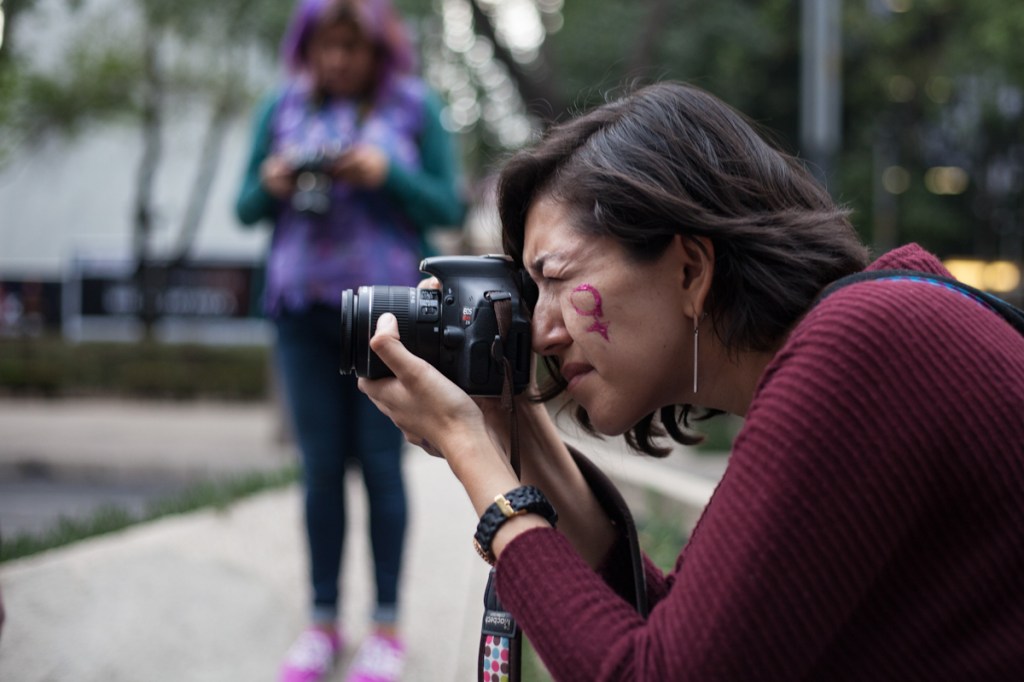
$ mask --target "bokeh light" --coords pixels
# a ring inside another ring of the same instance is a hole
[[[996,293],[1006,293],[1014,291],[1021,285],[1021,274],[1019,266],[1013,262],[1006,260],[988,261],[964,258],[943,261],[945,266],[955,278],[971,286]]]
[[[910,186],[911,177],[909,171],[905,168],[901,166],[890,166],[883,171],[882,178],[882,184],[884,189],[891,194],[901,194],[907,191]]]
[[[929,99],[938,104],[944,104],[948,102],[952,93],[952,82],[949,78],[942,76],[934,76],[929,78],[925,86],[925,92]]]
[[[516,85],[506,65],[495,56],[496,46],[474,27],[473,9],[467,0],[437,0],[435,6],[442,23],[440,44],[426,53],[430,56],[425,71],[426,79],[444,95],[448,105],[442,114],[442,123],[452,132],[467,133],[482,125],[491,139],[502,148],[517,148],[528,142],[539,128],[527,113]],[[548,33],[562,27],[562,0],[481,0],[480,7],[494,26],[494,37],[518,64],[530,65],[538,59],[540,49]]]
[[[887,92],[890,99],[895,102],[904,103],[913,100],[916,91],[916,87],[913,81],[909,77],[902,75],[893,75],[888,79],[887,86]]]
[[[926,189],[933,194],[942,195],[955,195],[963,193],[967,189],[969,182],[968,173],[962,168],[954,166],[934,166],[925,172],[924,181]]]
[[[884,3],[889,10],[894,13],[905,13],[910,11],[913,7],[913,0],[884,0]]]

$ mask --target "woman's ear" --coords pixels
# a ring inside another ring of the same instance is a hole
[[[675,235],[673,246],[681,273],[680,282],[683,292],[686,297],[693,316],[700,317],[704,312],[705,302],[709,294],[714,272],[714,246],[708,237],[695,237]]]

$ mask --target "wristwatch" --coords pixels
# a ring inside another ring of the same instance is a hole
[[[484,560],[493,565],[496,559],[492,551],[492,545],[495,534],[508,519],[528,513],[534,513],[544,517],[554,528],[558,518],[557,513],[551,504],[539,489],[533,486],[521,486],[501,495],[497,495],[481,517],[474,536],[474,546],[477,552]]]

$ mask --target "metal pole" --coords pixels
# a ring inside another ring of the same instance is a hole
[[[839,0],[801,0],[801,93],[800,139],[802,154],[817,177],[827,186],[834,171],[835,158],[840,145],[841,131],[840,123],[841,83],[841,28]]]

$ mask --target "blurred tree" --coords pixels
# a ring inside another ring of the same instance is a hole
[[[844,157],[844,185],[854,204],[874,213],[874,239],[880,247],[913,239],[942,254],[972,254],[1021,260],[1024,253],[1021,206],[1024,165],[1024,58],[1015,43],[1024,32],[1024,5],[1007,0],[956,3],[951,0],[892,0],[885,2],[848,3],[846,15],[847,71],[846,143]]]
[[[1024,170],[1024,56],[1015,43],[1024,32],[1024,5],[1014,0],[982,0],[965,4],[948,0],[844,0],[843,9],[843,143],[836,175],[829,184],[839,199],[853,207],[855,224],[881,250],[913,239],[942,255],[969,253],[1020,260],[1024,257],[1022,198]],[[500,9],[520,0],[437,0],[448,31],[463,15],[472,14],[476,44],[459,32],[444,35],[453,63],[468,64],[478,74],[480,55],[504,63],[522,98],[521,108],[537,128],[595,104],[624,86],[667,78],[684,80],[707,88],[765,126],[784,147],[798,154],[800,22],[800,4],[781,0],[705,0],[616,2],[609,0],[563,3],[559,0],[529,0],[545,20],[546,36],[529,59],[489,44],[502,41]],[[494,129],[509,122],[508,116],[472,115],[454,123],[482,144],[481,172],[507,148],[519,145],[529,136],[501,137]],[[463,111],[474,111],[465,89],[467,80],[475,87],[483,112],[487,106],[487,78],[448,75],[449,93]],[[473,11],[452,10],[464,4]]]
[[[155,298],[167,270],[154,268],[150,244],[154,226],[153,190],[155,177],[163,157],[163,137],[166,121],[187,106],[206,111],[205,131],[176,245],[169,256],[172,267],[185,262],[202,218],[229,121],[250,108],[257,57],[278,41],[290,8],[277,0],[222,0],[214,4],[199,0],[133,0],[128,11],[134,18],[125,22],[125,6],[90,7],[80,0],[66,0],[68,11],[79,14],[77,24],[67,43],[60,47],[56,68],[42,68],[21,57],[15,45],[5,45],[6,56],[0,72],[5,104],[0,112],[0,137],[7,140],[6,159],[18,148],[23,148],[52,135],[74,136],[94,123],[119,119],[139,125],[142,141],[135,183],[132,250],[143,298],[142,317],[148,333],[156,314]],[[35,0],[18,0],[12,14],[10,0],[5,4],[8,26]],[[270,68],[264,59],[263,72]]]

